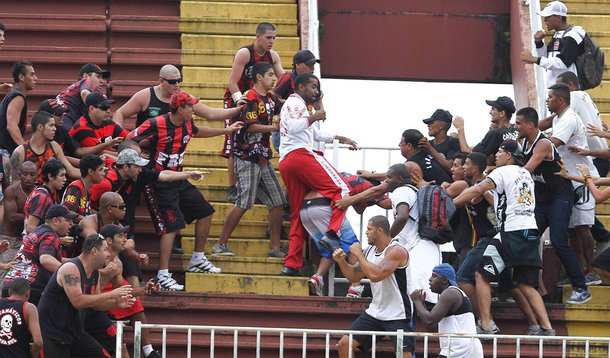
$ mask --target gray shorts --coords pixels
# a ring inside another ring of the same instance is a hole
[[[595,219],[595,199],[586,186],[582,185],[574,189],[574,205],[569,223],[569,228],[574,228],[577,226],[593,226]]]
[[[286,198],[277,178],[276,174],[272,166],[269,162],[265,164],[259,164],[244,160],[234,157],[237,195],[236,207],[247,210],[252,208],[257,198],[270,209],[287,204]]]

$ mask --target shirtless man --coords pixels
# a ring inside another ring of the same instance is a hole
[[[18,171],[19,181],[16,181],[5,190],[4,203],[5,208],[4,215],[4,224],[2,234],[2,239],[9,242],[8,249],[2,255],[0,262],[0,278],[3,278],[6,272],[10,267],[10,262],[14,259],[21,244],[22,238],[24,212],[23,211],[27,197],[32,192],[35,187],[37,169],[34,163],[28,161],[21,164]]]

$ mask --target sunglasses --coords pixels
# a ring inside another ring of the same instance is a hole
[[[174,85],[182,82],[183,80],[182,78],[174,79],[166,79],[162,77],[161,78],[169,84]]]
[[[117,208],[121,210],[125,210],[126,208],[126,204],[121,204],[119,205],[107,205],[108,207],[112,207]]]
[[[99,106],[94,106],[97,108],[103,111],[106,111],[110,109],[110,106],[106,105],[97,105]]]

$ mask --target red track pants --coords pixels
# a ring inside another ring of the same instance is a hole
[[[305,149],[298,149],[289,153],[279,164],[280,173],[286,187],[291,210],[291,225],[289,239],[290,247],[283,266],[299,269],[303,265],[302,251],[307,233],[300,219],[300,208],[305,195],[311,190],[317,191],[325,197],[331,199],[331,206],[333,210],[328,230],[339,234],[346,211],[334,208],[335,200],[339,200],[344,196],[349,195],[350,188],[334,167],[322,156],[314,152],[310,152]]]

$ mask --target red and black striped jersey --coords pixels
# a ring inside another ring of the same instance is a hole
[[[254,43],[246,46],[242,47],[248,49],[250,57],[249,60],[244,67],[242,74],[238,82],[238,87],[240,92],[244,93],[253,87],[253,81],[251,73],[253,65],[259,62],[265,62],[269,63],[273,66],[273,61],[272,56],[270,52],[265,52],[262,56],[257,54],[254,48]],[[231,93],[227,87],[224,98],[225,101],[231,99]]]
[[[23,144],[24,152],[24,162],[27,161],[33,162],[37,168],[37,184],[41,186],[43,182],[42,177],[42,167],[49,159],[57,157],[50,141],[46,143],[44,151],[40,154],[37,153],[31,148],[30,141],[28,141]]]
[[[82,216],[86,216],[91,213],[90,198],[90,193],[85,187],[84,183],[80,180],[76,180],[69,184],[64,193],[63,197],[62,202],[69,210]]]
[[[149,167],[160,171],[165,170],[182,171],[182,167],[185,151],[190,139],[197,135],[198,129],[193,119],[188,120],[178,126],[174,125],[170,119],[170,113],[147,120],[133,131],[132,135],[132,139],[137,142],[147,139],[149,140],[151,151]]]
[[[272,124],[273,116],[279,114],[279,101],[276,95],[272,93],[262,96],[252,89],[245,92],[246,100],[246,107],[241,113],[239,120],[244,122],[244,127],[235,132],[235,142],[233,148],[233,155],[241,159],[260,164],[266,163],[273,155],[270,145],[270,133],[248,133],[247,129],[254,124],[268,125]]]
[[[83,78],[69,86],[56,96],[56,100],[58,104],[69,109],[64,116],[64,126],[68,129],[72,127],[80,117],[87,113],[87,107],[83,101],[80,93],[84,90],[92,92],[96,90],[96,86],[90,78]]]
[[[46,254],[52,256],[61,262],[61,255],[60,240],[57,234],[46,224],[42,224],[36,228],[24,238],[15,260],[13,267],[9,271],[3,281],[3,287],[8,287],[13,280],[18,277],[26,279],[30,282],[33,289],[43,290],[51,277],[52,273],[45,268],[40,262],[40,257]]]
[[[38,217],[41,221],[45,220],[47,210],[54,204],[58,203],[57,193],[53,192],[45,185],[40,185],[33,190],[29,195],[26,201],[24,208],[24,219],[27,220],[28,216],[31,215]]]
[[[296,71],[290,71],[292,72],[287,72],[281,75],[277,80],[276,85],[273,92],[283,99],[287,99],[290,95],[294,93],[294,82],[297,75]]]
[[[110,119],[104,121],[101,126],[97,126],[88,118],[83,115],[70,131],[70,136],[82,147],[92,147],[111,140],[114,138],[119,137],[125,138],[129,132]]]
[[[362,192],[374,186],[371,182],[356,175],[349,173],[345,172],[341,172],[340,174],[350,187],[350,196],[353,196]],[[388,197],[387,195],[383,194],[369,201],[357,204],[354,206],[361,206],[363,209],[367,207],[375,205],[381,201],[387,199]]]

